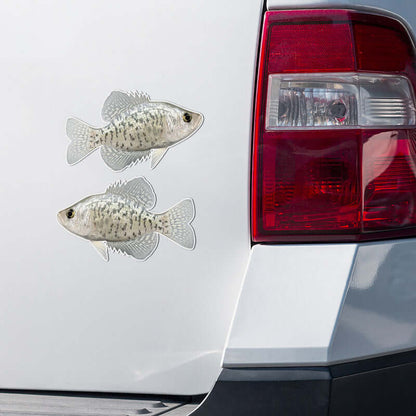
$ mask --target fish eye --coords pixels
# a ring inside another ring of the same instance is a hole
[[[191,114],[190,114],[187,112],[186,111],[183,115],[183,117],[182,117],[185,122],[188,123],[192,120],[192,118]]]
[[[66,214],[66,215],[68,219],[72,219],[75,215],[75,212],[72,208],[68,210]]]

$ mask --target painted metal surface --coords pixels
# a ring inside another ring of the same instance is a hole
[[[255,246],[242,291],[224,357],[224,367],[243,366],[284,366],[329,364],[384,355],[416,348],[416,238],[367,244],[291,246]]]
[[[0,144],[1,253],[0,300],[0,386],[4,388],[112,391],[170,394],[196,394],[208,392],[220,371],[222,353],[250,250],[248,200],[251,108],[258,33],[262,2],[233,0],[224,3],[188,0],[119,1],[78,0],[62,3],[45,0],[39,2],[6,0],[0,3],[2,49],[0,72],[3,129]],[[195,251],[184,250],[167,240],[160,243],[157,251],[146,263],[116,255],[107,264],[76,238],[70,238],[56,220],[56,213],[83,195],[91,195],[117,180],[126,180],[144,175],[158,191],[158,208],[162,212],[183,198],[193,197],[197,210],[194,226],[198,239]],[[155,100],[168,98],[205,114],[204,126],[195,136],[176,147],[153,171],[148,164],[136,165],[121,173],[114,172],[105,165],[97,151],[77,166],[67,166],[65,125],[67,117],[72,114],[100,126],[100,107],[113,89],[144,90]]]
[[[322,363],[327,361],[328,349],[353,262],[356,248],[354,244],[331,245],[317,244],[315,245],[292,245],[270,246],[257,245],[253,247],[251,259],[239,301],[224,358],[224,367],[241,366],[288,365],[302,363]]]
[[[171,394],[196,394],[208,391],[219,373],[222,351],[250,250],[248,203],[251,105],[261,1],[210,2],[182,0],[124,1],[74,1],[61,4],[46,0],[37,3],[6,1],[1,2],[2,64],[0,68],[2,94],[3,138],[0,142],[1,243],[0,346],[0,387],[17,388],[115,391]],[[373,309],[363,307],[362,288],[351,288],[332,342],[331,339],[356,247],[344,246],[255,247],[225,357],[225,365],[315,362],[346,359],[342,344],[351,330],[351,320],[362,319],[371,326],[381,317],[402,332],[394,345],[388,332],[380,335],[380,324],[362,341],[366,326],[353,327],[354,355],[410,346],[414,341],[408,308],[414,300],[404,302],[403,288],[412,283],[411,260],[395,297],[400,312],[388,311],[387,321],[378,309],[390,283],[374,284],[366,291]],[[163,189],[160,207],[169,208],[181,194],[194,197],[199,214],[194,224],[198,234],[198,249],[192,254],[162,241],[157,254],[144,264],[117,257],[108,265],[79,245],[77,239],[67,239],[55,218],[57,211],[81,195],[87,195],[117,179],[126,179],[145,174],[157,189]],[[154,172],[147,166],[136,166],[116,176],[95,154],[72,169],[65,164],[65,119],[70,113],[99,124],[98,109],[107,95],[114,88],[147,90],[153,97],[183,103],[205,114],[205,126],[193,139],[178,147]],[[268,8],[318,7],[343,6],[346,1],[268,0]],[[413,2],[372,0],[364,4],[382,7],[402,15],[414,25]],[[373,254],[387,271],[392,257]],[[353,277],[362,285],[366,275]],[[377,272],[377,279],[385,279],[386,274]],[[398,252],[411,253],[403,245]]]

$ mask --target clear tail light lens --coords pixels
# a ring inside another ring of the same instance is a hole
[[[407,126],[415,124],[415,105],[411,85],[407,78],[403,77],[377,74],[357,74],[317,74],[291,76],[275,74],[269,76],[266,115],[266,130],[274,130],[300,128],[340,128],[364,126]]]
[[[414,91],[416,78],[413,44],[404,25],[389,17],[346,10],[300,10],[267,12],[264,24],[258,75],[253,148],[252,193],[252,240],[258,242],[353,241],[416,236],[416,120]]]

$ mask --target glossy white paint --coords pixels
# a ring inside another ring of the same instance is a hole
[[[239,300],[224,358],[224,367],[241,366],[294,365],[300,363],[321,363],[327,361],[328,349],[353,262],[356,248],[354,244],[318,244],[314,245],[292,245],[270,246],[257,245],[253,247],[251,259]]]
[[[75,0],[70,2],[5,0],[0,3],[2,49],[0,70],[2,129],[0,145],[1,255],[0,298],[0,388],[115,391],[168,394],[198,394],[209,391],[219,372],[223,349],[250,250],[248,200],[251,108],[258,32],[262,2],[233,0],[221,3],[198,0],[107,1]],[[195,251],[185,250],[163,238],[155,254],[145,263],[114,254],[106,264],[88,243],[66,232],[56,221],[56,212],[83,197],[102,191],[112,182],[144,175],[153,186],[159,200],[154,211],[163,211],[185,197],[194,197],[197,214],[193,223],[198,238]],[[149,163],[138,165],[121,173],[110,171],[97,152],[75,166],[67,166],[65,155],[68,140],[65,135],[66,117],[75,116],[96,125],[103,125],[100,114],[105,99],[113,89],[146,91],[155,99],[171,101],[203,113],[206,121],[196,135],[170,151],[153,172]]]
[[[224,367],[243,366],[284,366],[329,364],[383,355],[416,348],[416,239],[363,244],[267,246],[255,245],[238,304],[224,358]]]
[[[221,354],[249,254],[248,197],[251,105],[256,48],[262,2],[233,0],[219,3],[200,0],[104,1],[38,2],[6,0],[0,4],[2,49],[0,73],[3,138],[0,142],[1,257],[0,326],[0,388],[116,391],[170,394],[197,394],[209,391],[220,370]],[[336,361],[410,348],[416,344],[412,314],[415,265],[412,258],[414,240],[374,245],[336,245],[255,247],[225,355],[224,365],[282,365]],[[199,244],[194,252],[185,251],[166,240],[148,262],[142,263],[115,255],[106,265],[87,243],[65,233],[55,220],[56,211],[86,195],[102,191],[113,181],[142,175],[148,177],[158,195],[157,209],[163,210],[185,197],[194,197],[197,209],[195,227]],[[73,168],[65,164],[65,119],[71,115],[99,125],[101,106],[112,89],[137,89],[146,91],[155,99],[169,100],[204,113],[206,123],[194,137],[169,152],[155,171],[151,171],[147,163],[118,174],[108,170],[97,153]],[[381,7],[400,14],[415,27],[414,2],[383,0],[353,1],[268,0],[267,8],[338,7],[360,4]],[[357,263],[347,297],[343,297],[356,249]],[[346,302],[334,333],[334,328],[344,298]],[[399,275],[391,268],[402,258]]]

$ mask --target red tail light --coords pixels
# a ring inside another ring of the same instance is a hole
[[[409,236],[416,236],[416,117],[414,91],[416,84],[414,45],[405,27],[399,22],[389,17],[346,10],[299,10],[267,12],[264,21],[257,88],[254,131],[252,177],[252,238],[254,242],[360,241]]]

